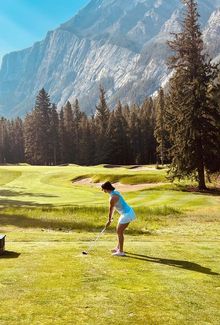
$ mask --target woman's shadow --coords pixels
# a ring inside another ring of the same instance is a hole
[[[4,259],[17,258],[20,256],[20,253],[19,253],[12,251],[5,251],[0,255],[0,259]]]
[[[199,264],[187,261],[178,260],[168,259],[153,257],[137,254],[126,252],[126,257],[140,260],[148,262],[157,263],[171,266],[179,268],[193,271],[206,274],[213,275],[220,275],[219,273],[213,272],[212,272],[210,268],[207,268],[200,265]]]

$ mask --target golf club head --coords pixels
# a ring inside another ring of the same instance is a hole
[[[88,252],[84,251],[81,253],[84,255],[88,255]]]

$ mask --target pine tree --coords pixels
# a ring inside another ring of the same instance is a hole
[[[34,116],[34,125],[35,129],[36,139],[35,149],[37,153],[36,158],[36,164],[47,165],[51,164],[50,163],[50,145],[49,147],[50,141],[50,111],[51,107],[50,98],[47,92],[46,92],[44,88],[39,91],[39,93],[36,98],[35,108],[33,112]]]
[[[96,107],[95,117],[96,119],[97,124],[100,128],[101,132],[107,128],[108,124],[108,119],[110,115],[110,112],[106,102],[105,93],[105,92],[104,88],[100,85],[100,89],[99,87],[100,92],[99,99],[99,103]]]
[[[79,142],[78,159],[78,163],[84,165],[92,165],[93,163],[94,156],[95,140],[93,133],[93,126],[91,118],[90,120],[89,120],[86,115],[82,115],[79,126]]]
[[[139,114],[138,112],[140,123],[140,134],[141,132],[140,141],[140,163],[143,164],[151,164],[155,163],[156,155],[156,144],[154,135],[155,125],[155,113],[154,104],[151,98],[146,98],[146,99],[140,109]]]
[[[14,141],[15,145],[14,153],[16,161],[14,162],[23,162],[25,161],[24,152],[24,128],[22,119],[18,117],[18,118],[15,119],[14,125],[15,131],[14,129],[15,139]]]
[[[133,128],[131,125],[130,121],[131,117],[131,110],[128,104],[127,104],[123,106],[123,115],[126,123],[126,127],[124,132],[127,139],[126,162],[127,165],[134,163],[133,150],[132,152],[131,145],[131,132]],[[129,128],[131,127],[132,129]]]
[[[26,115],[24,122],[24,146],[25,158],[26,162],[30,163],[31,164],[35,164],[37,160],[37,153],[35,149],[37,144],[36,141],[36,136],[35,138],[36,133],[33,113],[30,113]]]
[[[43,89],[41,89],[36,97],[36,101],[35,106],[32,112],[26,116],[24,127],[25,151],[25,155],[30,163],[40,165],[47,165],[51,164],[50,143],[50,121],[51,107],[50,98],[47,92]]]
[[[141,132],[140,125],[141,121],[140,120],[139,113],[140,107],[133,105],[131,108],[130,112],[129,127],[129,143],[131,154],[131,163],[134,164],[140,164],[141,162]]]
[[[0,120],[0,163],[5,163],[6,161],[6,154],[5,150],[6,144],[6,120],[2,117]]]
[[[13,138],[14,140],[13,131],[13,121],[7,120],[5,120],[5,132],[4,136],[5,148],[5,162],[9,163],[13,163]]]
[[[97,164],[96,163],[96,152],[97,142],[96,133],[97,135],[96,128],[96,124],[95,119],[93,114],[88,120],[89,122],[89,132],[91,136],[90,135],[89,146],[89,160],[88,164],[93,165]]]
[[[128,160],[128,148],[127,127],[127,123],[123,115],[123,111],[121,103],[119,101],[114,111],[111,113],[107,130],[108,146],[108,154],[107,161],[108,163],[117,164],[126,164]]]
[[[204,53],[203,43],[198,20],[199,16],[196,1],[192,0],[183,0],[186,10],[182,26],[182,32],[174,35],[174,39],[169,42],[169,47],[174,51],[174,55],[169,59],[169,66],[175,69],[175,73],[170,82],[169,96],[169,105],[167,113],[167,127],[172,145],[170,152],[172,162],[170,172],[172,178],[182,178],[186,176],[196,176],[199,184],[199,189],[206,189],[205,180],[206,157],[208,157],[213,149],[213,143],[216,133],[215,116],[216,108],[210,107],[210,103],[207,92],[209,86],[215,77],[215,71]]]
[[[80,126],[81,119],[85,115],[81,112],[78,99],[76,99],[74,104],[73,107],[73,141],[74,157],[74,161],[75,163],[79,163],[80,159],[79,157],[80,155],[80,132],[81,134]],[[83,120],[85,127],[87,126],[85,119],[84,122]],[[81,126],[82,128],[82,125]]]
[[[64,115],[63,108],[61,108],[59,116],[59,126],[58,131],[59,145],[60,159],[60,163],[62,164],[66,163],[65,158],[67,155],[65,151],[65,132],[64,119]]]
[[[51,161],[53,165],[56,165],[58,163],[59,159],[59,119],[56,105],[54,103],[52,106],[50,118],[50,136],[51,154]]]
[[[6,157],[6,161],[10,163],[16,163],[23,162],[24,160],[24,147],[23,128],[23,124],[21,119],[19,118],[14,119],[16,120],[7,121],[7,146]]]
[[[65,148],[64,152],[65,154],[64,158],[65,162],[70,163],[74,161],[74,142],[73,133],[74,129],[73,118],[73,112],[72,107],[69,101],[68,100],[65,106],[63,111],[64,113],[64,136],[65,140],[64,144]]]
[[[210,110],[211,108],[213,113],[212,116],[212,122],[211,120],[212,125],[215,125],[217,131],[212,133],[212,138],[213,142],[212,146],[209,150],[210,154],[205,157],[206,161],[205,165],[206,165],[208,172],[219,172],[220,170],[220,149],[219,151],[220,145],[220,72],[216,81],[216,82],[211,85],[210,86],[208,90],[209,102]]]
[[[156,122],[154,134],[155,137],[157,142],[157,156],[163,167],[167,155],[166,153],[168,145],[167,140],[168,137],[166,129],[166,124],[165,103],[165,99],[164,92],[162,88],[160,88],[157,99],[156,104]]]
[[[100,85],[100,90],[99,103],[96,107],[95,117],[96,129],[96,147],[95,152],[96,150],[95,159],[97,164],[104,163],[105,163],[108,155],[108,146],[107,129],[110,115],[110,111],[107,105],[105,97],[105,92],[104,88]]]

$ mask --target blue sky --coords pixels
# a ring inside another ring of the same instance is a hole
[[[4,54],[31,46],[33,43],[42,39],[46,36],[47,31],[55,29],[62,23],[74,16],[77,12],[89,2],[89,0],[0,0],[0,63]]]

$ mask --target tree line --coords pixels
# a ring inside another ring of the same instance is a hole
[[[10,121],[3,118],[0,121],[0,162],[15,163],[25,161],[31,164],[46,165],[51,165],[73,163],[85,165],[93,165],[105,163],[112,164],[141,164],[170,163],[169,176],[173,178],[193,177],[198,180],[200,190],[205,188],[205,171],[212,172],[220,170],[220,86],[219,67],[213,64],[205,52],[202,37],[198,20],[199,16],[197,2],[193,0],[183,0],[185,7],[182,22],[182,31],[174,34],[168,45],[173,52],[168,61],[168,65],[174,72],[168,84],[165,89],[160,89],[157,96],[147,98],[141,106],[135,105],[123,105],[120,101],[111,112],[106,101],[104,88],[100,85],[100,92],[99,101],[94,115],[88,116],[80,110],[79,102],[76,98],[74,103],[67,102],[65,106],[58,111],[55,104],[51,104],[49,94],[42,88],[38,94],[34,108],[23,120],[19,118]]]
[[[106,102],[104,87],[100,86],[100,95],[98,104],[94,115],[88,116],[80,110],[79,101],[76,99],[74,103],[67,102],[65,106],[58,111],[55,104],[51,104],[49,94],[42,88],[37,96],[34,109],[26,115],[25,120],[18,119],[10,121],[2,118],[0,127],[1,149],[0,161],[10,163],[25,162],[38,165],[52,165],[72,163],[86,165],[92,165],[105,163],[114,164],[142,164],[155,163],[156,159],[156,141],[154,136],[155,122],[155,112],[153,99],[149,98],[139,107],[135,105],[122,105],[120,101],[112,112]]]

